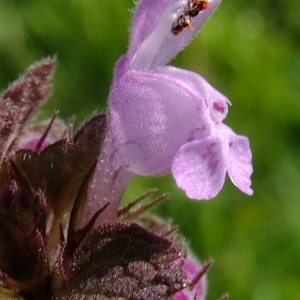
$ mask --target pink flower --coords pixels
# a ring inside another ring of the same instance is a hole
[[[207,287],[206,280],[206,272],[210,267],[212,262],[210,260],[205,266],[201,266],[201,265],[196,258],[192,255],[190,251],[188,251],[187,258],[179,260],[179,264],[182,264],[182,270],[186,273],[188,280],[188,285],[182,290],[176,293],[173,300],[201,300],[205,299]]]
[[[116,68],[114,82],[111,90],[109,104],[111,116],[111,130],[114,137],[113,150],[113,160],[121,167],[134,174],[149,176],[171,172],[179,187],[186,191],[188,197],[195,199],[210,199],[218,194],[224,183],[227,171],[233,183],[242,191],[250,195],[252,194],[250,177],[252,172],[251,155],[248,138],[237,135],[228,127],[222,123],[227,114],[229,100],[211,86],[198,74],[166,65],[191,39],[202,24],[210,15],[219,3],[219,0],[206,1],[142,0],[137,8],[132,30],[129,52],[121,58]],[[205,3],[209,7],[191,11],[197,3]]]
[[[227,171],[233,183],[244,193],[251,195],[252,156],[247,137],[236,135],[232,130],[222,123],[228,112],[229,100],[214,88],[204,79],[196,73],[168,66],[169,61],[184,48],[204,22],[219,4],[220,0],[141,0],[136,10],[131,31],[131,39],[128,52],[117,63],[114,80],[110,91],[108,125],[104,142],[95,172],[84,214],[87,219],[91,218],[96,208],[100,208],[109,203],[102,222],[114,219],[124,192],[135,175],[153,176],[171,172],[178,186],[185,191],[188,197],[195,199],[211,199],[219,193],[224,183]]]

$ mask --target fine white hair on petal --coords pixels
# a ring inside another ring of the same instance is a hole
[[[133,48],[135,52],[129,54],[132,58],[131,61],[130,68],[139,71],[150,71],[156,66],[161,66],[166,64],[178,54],[189,42],[193,38],[200,27],[209,17],[219,4],[221,0],[211,0],[211,1],[208,7],[200,11],[197,15],[192,17],[193,30],[184,30],[177,35],[172,32],[174,22],[177,21],[180,16],[184,16],[189,2],[188,0],[176,0],[170,2],[156,25],[151,32],[141,43],[137,48]],[[139,19],[138,18],[134,24],[139,24]],[[133,26],[133,33],[138,30]]]
[[[168,7],[167,11],[165,12],[158,25],[140,46],[134,55],[130,67],[133,69],[141,71],[142,70],[150,70],[152,66],[153,61],[158,49],[165,38],[169,35],[171,30],[172,24],[183,12],[184,8],[188,2],[187,0],[181,0],[177,1]]]

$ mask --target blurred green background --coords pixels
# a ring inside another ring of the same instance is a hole
[[[216,262],[209,273],[209,287],[208,300],[218,299],[227,290],[233,299],[254,300],[300,300],[300,87],[300,2],[288,0],[243,1],[237,0],[224,0],[211,19],[203,26],[199,35],[171,64],[200,73],[215,87],[230,98],[233,103],[226,121],[236,132],[249,137],[253,153],[254,173],[252,177],[255,194],[251,197],[244,195],[227,179],[224,189],[214,200],[201,202],[188,200],[182,191],[177,189],[172,177],[149,178],[136,178],[125,195],[125,199],[133,199],[151,187],[158,187],[161,193],[167,191],[171,192],[172,198],[157,208],[155,212],[164,217],[173,219],[197,256],[204,260],[213,257]],[[60,116],[66,119],[74,115],[80,123],[95,111],[101,112],[105,111],[114,65],[119,56],[126,52],[131,14],[129,10],[134,6],[133,0],[104,1],[106,0],[0,0],[0,86],[2,90],[22,73],[28,66],[44,57],[57,56],[59,62],[54,81],[54,92],[50,100],[43,108],[40,118],[49,117],[56,110],[60,110]]]

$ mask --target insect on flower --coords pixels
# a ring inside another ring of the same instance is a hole
[[[191,17],[196,17],[202,10],[207,9],[209,5],[209,1],[207,0],[189,0],[183,14],[179,16],[179,18],[172,25],[172,27],[171,32],[176,36],[181,32],[182,32],[184,28],[188,27],[193,30],[192,20],[191,22]]]
[[[189,1],[187,7],[186,11],[186,15],[189,15],[190,17],[194,17],[198,15],[200,11],[201,11],[208,8],[209,4],[209,1],[207,0],[191,0],[193,1]]]
[[[184,28],[189,27],[190,29],[194,29],[193,28],[190,16],[182,15],[177,19],[177,21],[173,23],[171,31],[174,35],[178,35]]]

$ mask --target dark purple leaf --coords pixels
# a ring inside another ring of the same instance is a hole
[[[61,140],[49,146],[42,151],[40,155],[30,150],[18,150],[12,160],[36,192],[39,188],[45,193],[47,201],[51,206],[56,216],[60,216],[72,208],[75,199],[79,189],[86,176],[96,162],[100,152],[105,126],[105,116],[101,115],[94,118],[85,124],[84,126],[75,137],[73,141]]]
[[[45,231],[45,214],[46,206],[45,201],[43,198],[44,195],[39,191],[36,192],[32,190],[29,184],[13,163],[4,162],[0,169],[0,216],[1,216],[16,226],[24,235],[28,235],[37,229],[44,233]]]
[[[40,106],[47,98],[51,92],[51,88],[48,82],[52,77],[55,66],[55,60],[51,59],[46,59],[37,64],[30,67],[23,77],[10,86],[4,94],[0,103],[0,164],[14,142],[20,135],[27,121],[37,113]]]
[[[181,268],[174,263],[181,255],[179,247],[172,242],[164,238],[158,236],[135,224],[117,223],[107,223],[93,230],[87,238],[78,246],[72,259],[66,258],[56,276],[61,280],[60,288],[56,292],[56,299],[94,299],[93,297],[99,296],[99,299],[130,299],[134,300],[149,299],[165,299],[177,291],[183,288],[186,283],[186,277]],[[63,273],[64,277],[60,278],[59,273]]]
[[[15,155],[11,158],[11,162],[20,173],[26,180],[33,191],[43,191],[49,210],[53,211],[54,215],[54,219],[51,225],[51,229],[47,240],[49,249],[56,247],[59,240],[59,224],[65,225],[66,220],[63,216],[71,211],[79,191],[98,158],[101,148],[106,122],[106,117],[103,115],[99,115],[87,122],[79,131],[75,136],[73,140],[64,139],[48,146],[39,154],[31,150],[25,149],[17,151]],[[76,206],[79,210],[85,204],[84,190],[79,200],[84,202]],[[86,190],[89,184],[84,184]]]

